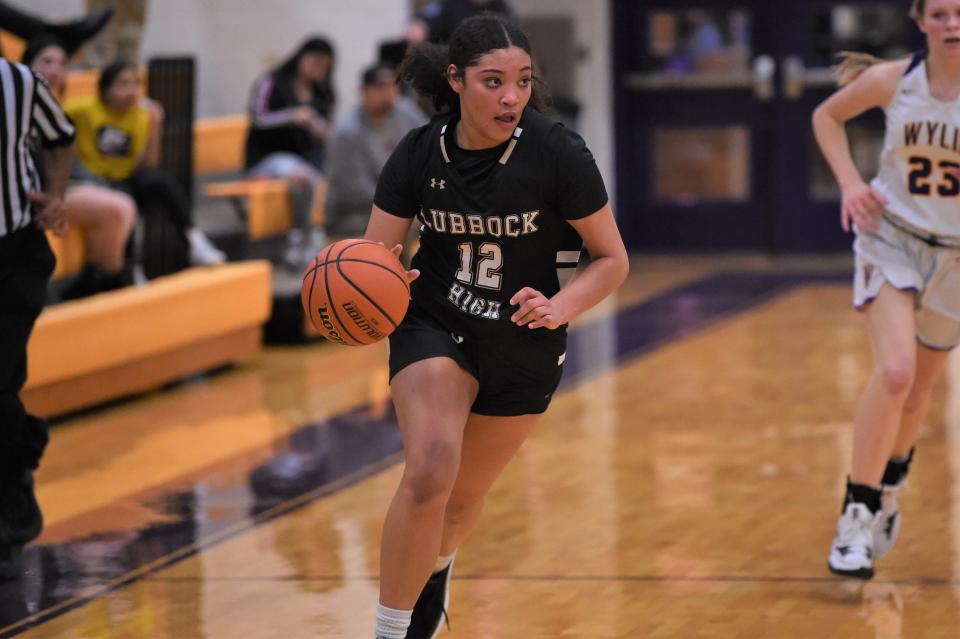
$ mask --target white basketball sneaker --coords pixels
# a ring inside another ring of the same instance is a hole
[[[879,523],[880,513],[872,513],[864,503],[850,502],[846,506],[837,524],[837,534],[833,542],[828,562],[829,570],[838,575],[862,579],[871,579],[874,574],[873,560],[874,556],[874,532]]]
[[[206,235],[198,227],[192,227],[187,230],[187,236],[189,247],[190,262],[194,265],[212,265],[224,263],[227,257],[225,253],[217,248]]]
[[[883,485],[881,498],[882,506],[878,523],[874,531],[874,553],[876,558],[883,557],[893,548],[900,534],[901,522],[899,499],[900,492],[906,488],[907,481],[904,477],[897,485]]]

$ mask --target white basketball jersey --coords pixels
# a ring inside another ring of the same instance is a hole
[[[871,183],[872,187],[888,199],[887,211],[911,226],[934,235],[960,237],[960,181],[943,170],[950,167],[960,167],[960,100],[943,102],[931,97],[926,71],[925,54],[915,56],[900,82],[886,113],[886,133],[878,174]]]

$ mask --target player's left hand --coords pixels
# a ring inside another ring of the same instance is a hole
[[[562,308],[550,299],[546,298],[542,293],[530,287],[524,287],[513,296],[510,301],[510,305],[520,305],[519,309],[511,316],[511,320],[520,326],[526,325],[529,329],[546,328],[553,331],[567,322],[566,315]]]
[[[405,271],[408,285],[418,278],[420,274],[420,270],[415,269]],[[391,251],[394,255],[399,260],[404,248],[402,244],[398,244],[392,248]]]

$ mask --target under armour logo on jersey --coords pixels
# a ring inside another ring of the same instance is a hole
[[[441,179],[437,180],[436,178],[431,178],[430,184],[431,188],[436,189],[438,186],[440,190],[445,190],[445,180]]]

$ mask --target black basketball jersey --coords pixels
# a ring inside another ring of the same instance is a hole
[[[420,247],[411,264],[422,273],[412,286],[412,302],[458,335],[476,340],[532,337],[530,328],[517,326],[509,319],[518,307],[508,304],[515,293],[528,285],[550,298],[560,290],[558,268],[576,268],[583,242],[567,220],[584,218],[607,204],[607,195],[595,161],[581,138],[550,118],[527,107],[511,139],[493,153],[492,168],[477,167],[477,156],[458,162],[453,138],[457,115],[440,116],[408,134],[394,151],[380,177],[374,203],[389,214],[410,218],[416,216],[420,224]],[[470,163],[471,181],[457,168]],[[538,333],[552,333],[561,339],[565,332],[540,329]]]

